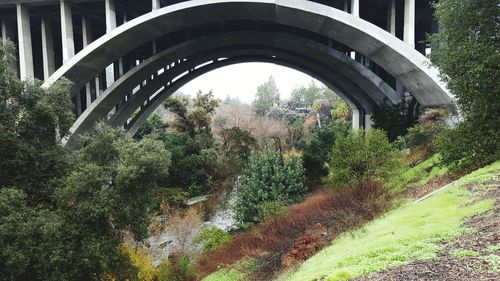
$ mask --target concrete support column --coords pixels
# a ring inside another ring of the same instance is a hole
[[[389,0],[389,2],[387,8],[388,9],[387,16],[387,31],[393,35],[394,36],[396,36],[396,0]]]
[[[355,130],[359,130],[360,128],[361,122],[360,124],[361,119],[361,115],[360,111],[356,109],[352,109],[352,129]]]
[[[351,0],[351,14],[355,16],[359,17],[360,12],[359,3],[360,0]]]
[[[6,40],[10,40],[11,42],[15,42],[16,32],[15,27],[12,23],[5,20],[2,20],[0,25],[1,25],[2,38],[1,38],[4,43]],[[12,70],[17,74],[18,71],[17,62],[16,60],[12,60],[11,65]]]
[[[20,78],[23,80],[30,79],[34,79],[34,71],[33,60],[32,45],[30,25],[30,15],[29,10],[26,6],[21,4],[17,4],[17,13],[18,35],[19,54]]]
[[[108,33],[115,29],[117,25],[116,14],[116,12],[114,0],[105,0],[105,8],[106,28],[106,32]],[[109,87],[114,83],[115,79],[114,69],[114,65],[112,63],[110,66],[106,67],[106,86]]]
[[[86,15],[82,15],[82,36],[83,48],[87,47],[92,41],[92,37],[91,26],[90,22]],[[91,91],[91,87],[90,83],[87,83],[85,87],[86,103],[86,107],[87,109],[90,105],[92,101]]]
[[[373,121],[371,119],[372,115],[370,114],[365,114],[364,127],[365,130],[369,130],[372,129],[373,125]]]
[[[45,17],[42,17],[41,22],[42,49],[43,69],[44,79],[48,79],[52,74],[55,70],[55,64],[54,45],[52,29],[52,25],[51,20]]]
[[[405,0],[404,17],[404,42],[409,44],[415,48],[415,0]]]
[[[387,31],[391,33],[394,36],[396,36],[396,0],[390,0],[388,4],[388,11],[387,16],[388,14],[387,23]],[[396,79],[396,93],[400,99],[400,101],[403,101],[404,97],[404,88],[400,81]]]
[[[65,63],[72,58],[75,54],[75,50],[74,37],[72,16],[71,7],[69,3],[65,1],[61,1],[60,4],[61,28],[62,49],[63,57],[63,63]]]
[[[152,0],[152,9],[153,11],[161,8],[160,4],[160,0]]]

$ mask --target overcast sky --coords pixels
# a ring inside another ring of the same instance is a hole
[[[228,95],[232,98],[238,98],[243,102],[250,103],[254,98],[257,86],[267,81],[268,78],[271,74],[275,79],[276,83],[280,91],[281,98],[288,98],[293,88],[298,85],[308,85],[313,78],[301,72],[292,69],[269,63],[244,63],[223,67],[205,74],[190,82],[180,89],[180,92],[190,95],[194,95],[199,90],[206,92],[212,90],[217,98],[224,100]]]

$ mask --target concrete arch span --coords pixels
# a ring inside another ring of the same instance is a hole
[[[244,20],[270,22],[311,32],[330,38],[355,50],[374,61],[402,83],[423,106],[443,106],[454,107],[452,99],[445,86],[440,82],[437,71],[429,66],[427,59],[411,47],[385,31],[357,17],[330,7],[308,1],[288,0],[194,0],[170,6],[157,10],[137,18],[113,30],[90,45],[74,57],[49,78],[43,85],[48,86],[64,75],[80,87],[107,66],[134,49],[163,35],[205,23],[214,23],[222,21]]]
[[[138,108],[146,103],[149,97],[174,78],[207,62],[226,57],[254,56],[254,60],[272,62],[287,66],[306,73],[322,81],[346,100],[354,110],[371,113],[376,106],[385,102],[397,103],[398,101],[393,89],[365,67],[357,62],[330,48],[325,47],[311,40],[279,33],[264,33],[232,32],[193,40],[165,50],[145,61],[128,72],[103,93],[79,118],[75,123],[72,129],[72,134],[78,134],[90,128],[93,123],[106,117],[115,105],[119,104],[119,108],[109,121],[112,126],[122,126]],[[145,84],[124,103],[125,95],[141,84]],[[178,64],[171,68],[173,61]],[[236,45],[233,41],[240,42]]]

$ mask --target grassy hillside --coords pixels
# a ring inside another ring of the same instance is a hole
[[[484,212],[490,209],[494,203],[494,199],[482,200],[474,200],[479,194],[498,186],[498,180],[492,184],[488,182],[500,176],[500,161],[462,178],[447,188],[418,203],[409,202],[388,213],[385,217],[376,220],[366,226],[363,230],[341,236],[334,240],[332,244],[305,262],[295,271],[282,275],[278,280],[282,281],[305,280],[312,280],[323,277],[327,280],[343,280],[406,264],[412,261],[433,258],[441,248],[441,242],[452,239],[462,233],[474,230],[461,227],[465,218]],[[474,185],[473,192],[466,188],[470,185]]]

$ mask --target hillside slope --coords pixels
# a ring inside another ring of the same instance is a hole
[[[498,199],[500,195],[500,161],[464,177],[422,201],[405,203],[388,213],[383,217],[374,221],[361,230],[338,237],[332,244],[315,255],[296,269],[281,276],[278,281],[311,280],[343,280],[361,277],[360,280],[430,280],[493,280],[499,278],[500,266],[500,228]]]

